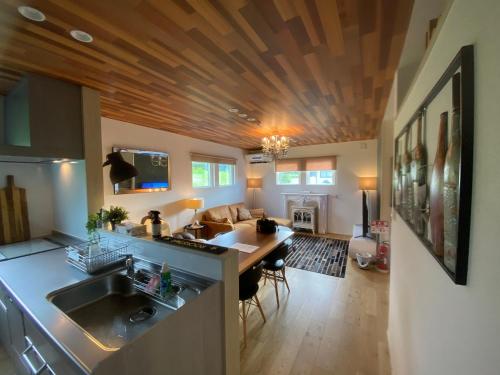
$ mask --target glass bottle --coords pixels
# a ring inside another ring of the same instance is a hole
[[[453,109],[451,125],[451,138],[446,157],[444,169],[444,263],[450,271],[456,272],[456,261],[458,238],[458,191],[460,167],[461,146],[460,123],[460,73],[456,73],[453,78],[453,83],[452,87],[453,95]]]
[[[405,144],[402,157],[401,168],[402,192],[402,205],[403,217],[412,223],[413,203],[413,189],[411,181],[411,164],[412,158],[411,154],[409,150],[410,144],[409,142],[410,130],[408,130],[405,135]]]
[[[425,218],[422,213],[425,208],[426,198],[426,172],[427,156],[425,148],[422,141],[422,114],[420,114],[417,123],[417,142],[413,154],[413,158],[411,164],[411,175],[413,199],[413,224],[418,235],[423,235],[425,231]]]
[[[436,153],[434,161],[430,186],[430,227],[431,239],[435,253],[439,256],[443,256],[444,238],[444,225],[443,188],[443,177],[447,146],[448,118],[448,112],[443,112],[440,116],[440,122],[438,134],[438,140]]]

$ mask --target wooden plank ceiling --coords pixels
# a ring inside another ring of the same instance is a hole
[[[0,91],[6,93],[23,73],[32,72],[56,77],[100,90],[103,116],[248,149],[258,147],[263,136],[277,133],[291,136],[295,145],[304,145],[370,139],[377,136],[402,48],[413,1],[409,0],[166,0],[1,0],[0,5]],[[44,12],[47,18],[43,23],[26,20],[17,11],[18,5],[30,5]],[[68,35],[71,29],[85,30],[95,38],[92,44],[76,42]],[[234,107],[259,121],[251,122],[227,111]]]

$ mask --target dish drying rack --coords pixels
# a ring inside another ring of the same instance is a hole
[[[160,278],[160,273],[150,268],[139,268],[132,276],[128,275],[129,278],[133,280],[134,287],[138,290],[153,297],[159,302],[166,305],[171,308],[176,310],[183,306],[186,302],[183,298],[178,295],[181,292],[186,288],[184,285],[177,281],[172,279],[172,290],[165,296],[161,296],[159,285],[153,289],[148,287],[148,285],[153,278],[156,277]]]
[[[122,261],[128,254],[128,244],[122,242],[109,239],[100,239],[102,240],[90,241],[66,247],[67,262],[73,266],[84,272],[91,274]]]

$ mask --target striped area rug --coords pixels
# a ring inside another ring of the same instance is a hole
[[[342,240],[295,233],[292,238],[293,244],[286,259],[286,266],[296,268],[341,278],[345,276],[347,260],[348,241]]]

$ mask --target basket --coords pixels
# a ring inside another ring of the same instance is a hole
[[[128,245],[129,244],[109,239],[101,239],[103,240],[84,242],[79,244],[66,247],[67,261],[68,263],[82,271],[91,274],[119,262],[123,260],[127,254]]]

